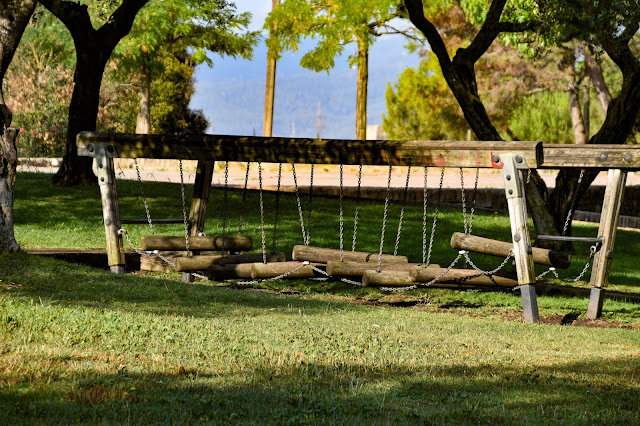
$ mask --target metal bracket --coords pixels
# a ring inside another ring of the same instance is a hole
[[[100,186],[109,184],[113,184],[109,171],[109,162],[108,147],[111,147],[112,152],[116,152],[112,145],[108,144],[95,144],[93,154],[95,158],[96,169],[97,171],[98,182]]]
[[[500,155],[503,166],[502,170],[506,197],[508,199],[522,196],[520,182],[521,178],[519,169],[527,169],[526,161],[522,155],[510,153]]]

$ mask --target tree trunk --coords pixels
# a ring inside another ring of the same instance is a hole
[[[146,62],[141,71],[142,71],[140,91],[140,107],[136,125],[136,133],[143,134],[149,134],[151,130],[150,115],[150,101],[151,73],[150,68]]]
[[[576,80],[576,75],[573,60],[573,55],[571,57],[572,61],[568,65],[570,80],[567,87],[569,99],[570,113],[574,134],[574,138],[575,144],[586,144],[587,140],[586,138],[585,127],[580,105],[579,92],[579,86]]]
[[[92,170],[92,159],[88,157],[79,157],[77,153],[76,136],[82,131],[95,131],[98,113],[100,90],[103,72],[109,56],[105,54],[98,46],[94,37],[88,37],[82,44],[76,42],[77,61],[74,76],[74,87],[69,108],[68,129],[63,160],[59,169],[53,177],[53,183],[60,186],[95,185],[96,177]]]
[[[368,46],[365,41],[358,39],[358,50],[357,65],[358,69],[357,80],[356,118],[356,139],[365,140],[366,138],[367,112],[367,100],[368,78]]]
[[[269,56],[267,58],[266,82],[265,91],[265,98],[263,122],[263,136],[268,137],[272,137],[274,104],[275,92],[276,66],[277,60]],[[275,11],[281,0],[272,0],[272,11]]]
[[[589,52],[585,52],[585,63],[587,68],[587,72],[591,79],[598,99],[605,114],[606,114],[611,100],[611,94],[605,81],[602,69],[600,65]]]
[[[582,103],[583,105],[583,119],[585,136],[585,140],[588,141],[590,137],[590,79],[588,75],[585,75],[583,82],[583,99]]]
[[[14,234],[13,211],[13,189],[16,175],[17,155],[15,141],[17,134],[16,129],[5,129],[2,135],[0,150],[0,250],[18,251],[20,247],[16,241]]]

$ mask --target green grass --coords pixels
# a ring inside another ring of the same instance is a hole
[[[345,284],[290,281],[265,285],[262,291],[233,289],[217,283],[181,284],[173,274],[153,278],[137,274],[118,276],[104,271],[19,253],[0,256],[0,423],[55,424],[84,423],[156,423],[275,424],[332,423],[342,424],[433,423],[632,424],[640,422],[640,338],[637,327],[640,310],[636,304],[606,301],[605,313],[618,328],[565,327],[521,324],[519,296],[512,294],[421,290],[402,297],[421,301],[409,310],[368,304],[390,297],[377,290],[353,288]],[[16,235],[23,247],[98,247],[104,244],[98,188],[66,189],[50,187],[47,175],[19,174],[16,191]],[[618,289],[637,290],[637,249],[633,233],[619,232],[612,278]],[[314,198],[312,244],[337,246],[337,200]],[[178,185],[150,184],[145,186],[155,217],[179,217],[181,211]],[[421,256],[421,210],[419,206],[408,210],[400,252],[417,261]],[[458,211],[441,215],[433,261],[444,263],[456,256],[448,246],[449,234],[463,225]],[[294,197],[283,197],[280,250],[287,251],[301,239]],[[381,205],[365,202],[360,230],[362,249],[375,250],[379,241]],[[584,312],[588,301],[577,297],[539,297],[542,317]],[[503,217],[481,213],[474,224],[475,233],[508,239],[508,223]],[[144,217],[135,182],[123,182],[119,187],[123,217]],[[251,196],[246,229],[260,242],[256,196]],[[215,220],[222,195],[214,195],[207,233],[220,232]],[[239,209],[241,194],[232,192],[229,213]],[[394,207],[395,222],[386,238],[392,251],[398,207]],[[596,228],[579,226],[576,233],[590,234]],[[626,271],[616,272],[616,261],[630,266]],[[145,232],[131,229],[134,239]]]

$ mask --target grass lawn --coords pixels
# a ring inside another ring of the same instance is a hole
[[[0,256],[0,423],[205,423],[228,424],[257,423],[293,424],[310,423],[439,423],[640,424],[640,335],[638,331],[640,305],[626,302],[605,301],[605,328],[521,324],[519,295],[508,293],[466,292],[431,289],[390,296],[378,290],[357,288],[338,282],[280,281],[245,290],[210,282],[180,284],[178,274],[150,277],[135,273],[125,276],[21,253]],[[52,187],[46,175],[21,173],[16,184],[16,237],[23,247],[103,247],[104,240],[98,188],[65,189]],[[637,233],[620,231],[610,280],[616,290],[637,292],[640,273]],[[310,244],[338,247],[338,200],[315,198]],[[180,217],[179,185],[155,183],[145,185],[153,217]],[[288,252],[302,240],[294,197],[282,196],[277,250]],[[382,206],[368,201],[362,205],[357,249],[378,251]],[[457,253],[447,246],[451,232],[463,229],[460,211],[446,211],[440,216],[432,261],[447,265]],[[421,258],[422,207],[413,205],[407,212],[399,252],[418,262]],[[587,310],[586,298],[540,296],[541,317],[580,315]],[[508,220],[502,216],[482,213],[474,221],[474,234],[509,239]],[[135,181],[119,183],[122,217],[145,217]],[[257,194],[249,195],[244,230],[260,242]],[[221,232],[222,194],[213,194],[207,231],[210,235]],[[227,215],[236,228],[242,193],[230,192]],[[399,206],[392,206],[386,252],[393,251]],[[389,299],[420,302],[406,309],[379,304]],[[587,258],[578,255],[567,275],[577,276]],[[573,234],[593,235],[598,228],[578,225]],[[346,202],[346,229],[350,229],[354,202]],[[488,268],[501,260],[478,257],[477,261]],[[149,232],[131,227],[134,240]],[[274,206],[273,194],[265,195],[267,206]],[[267,207],[267,223],[273,219],[273,207]],[[169,232],[180,236],[179,225]],[[589,247],[577,247],[578,252],[587,252]]]

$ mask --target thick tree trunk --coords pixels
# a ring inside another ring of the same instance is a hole
[[[142,68],[142,72],[140,90],[140,106],[136,126],[136,133],[143,134],[149,134],[151,130],[150,103],[151,71],[149,66],[146,63]]]
[[[0,140],[0,240],[0,250],[18,251],[20,247],[16,241],[14,234],[13,211],[13,189],[16,175],[17,155],[15,141],[17,134],[16,129],[5,129]]]
[[[81,44],[76,41],[76,53],[78,58],[74,75],[74,87],[69,108],[68,129],[63,160],[59,169],[53,177],[53,184],[65,186],[86,185],[95,185],[96,177],[92,170],[92,159],[87,157],[79,157],[77,154],[76,135],[82,131],[95,131],[98,113],[100,90],[103,72],[108,58],[101,49],[96,47],[97,43],[90,36]]]
[[[611,100],[611,94],[605,81],[602,69],[600,65],[593,57],[590,53],[586,52],[585,55],[585,64],[587,68],[587,72],[591,79],[598,99],[605,114],[606,114]]]
[[[573,54],[568,57],[567,68],[569,71],[569,76],[570,80],[568,84],[567,89],[569,100],[570,114],[574,135],[574,140],[575,144],[585,144],[587,142],[584,123],[580,104],[579,93],[579,83],[576,81],[577,77],[574,66],[574,56]]]
[[[268,137],[272,136],[273,126],[273,118],[274,106],[275,90],[276,68],[277,62],[275,58],[268,57],[267,60],[266,81],[265,90],[265,99],[263,121],[263,136]],[[281,0],[272,0],[272,11],[275,11]]]
[[[358,69],[357,80],[356,118],[356,139],[365,140],[366,138],[367,112],[367,101],[368,79],[368,57],[369,51],[368,46],[365,41],[358,40],[358,52],[357,65]]]
[[[582,102],[583,108],[583,119],[585,136],[585,140],[588,141],[590,137],[590,79],[588,75],[585,75],[583,82],[583,98]]]

